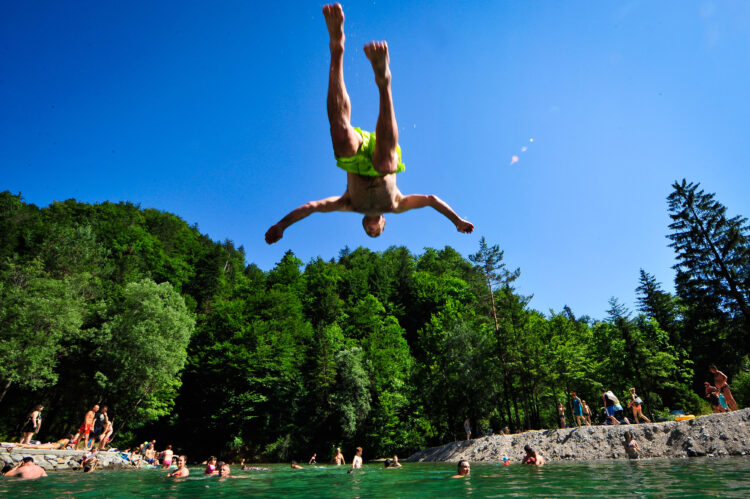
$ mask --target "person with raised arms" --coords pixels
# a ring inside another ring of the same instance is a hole
[[[331,54],[327,106],[334,155],[338,167],[347,172],[347,187],[343,195],[307,202],[292,211],[266,231],[265,240],[269,244],[279,241],[288,227],[315,212],[351,211],[363,214],[362,224],[365,231],[371,237],[378,237],[385,228],[384,213],[399,213],[418,208],[431,207],[449,219],[460,233],[472,233],[474,225],[459,217],[451,207],[435,195],[402,195],[396,184],[396,174],[405,170],[398,141],[398,131],[392,99],[388,44],[383,41],[373,41],[364,46],[365,54],[371,62],[380,96],[379,113],[374,134],[351,126],[351,103],[345,86],[343,72],[343,59],[345,42],[343,9],[339,3],[323,6],[323,11],[330,39],[329,46]]]

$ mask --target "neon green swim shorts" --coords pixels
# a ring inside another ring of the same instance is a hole
[[[376,139],[375,133],[364,131],[357,127],[353,128],[362,136],[363,142],[358,151],[354,156],[346,157],[340,157],[335,155],[337,166],[345,171],[365,176],[384,176],[375,169],[372,160],[375,149]],[[397,145],[396,149],[398,156],[398,165],[395,173],[403,172],[406,169],[401,156],[401,148]]]

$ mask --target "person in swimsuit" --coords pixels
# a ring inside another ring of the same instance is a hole
[[[640,423],[639,418],[643,418],[646,422],[650,423],[651,421],[643,414],[642,409],[643,402],[641,398],[636,395],[634,386],[629,389],[631,400],[628,405],[629,408],[631,408],[633,415],[637,424]]]
[[[572,392],[571,396],[573,400],[573,413],[575,420],[576,426],[581,427],[584,423],[589,424],[585,419],[581,399],[577,396],[576,392]]]
[[[464,422],[464,430],[466,434],[466,440],[470,440],[471,438],[471,430],[470,419],[471,418],[467,417]]]
[[[25,423],[21,431],[22,433],[22,437],[19,443],[22,444],[29,444],[33,435],[39,431],[42,421],[41,412],[44,406],[40,404],[35,406],[29,414]]]
[[[581,400],[583,415],[586,421],[587,425],[591,425],[591,411],[585,400]]]
[[[213,456],[207,461],[205,471],[204,469],[204,474],[209,475],[216,474],[217,472],[217,458]]]
[[[371,237],[378,237],[385,228],[384,213],[400,213],[417,208],[432,207],[450,220],[459,232],[472,233],[474,225],[459,217],[449,205],[434,195],[402,195],[396,184],[396,174],[404,170],[398,139],[398,131],[392,100],[388,45],[384,42],[371,42],[364,46],[364,51],[371,63],[380,97],[379,114],[374,134],[351,126],[351,103],[345,86],[343,72],[343,59],[345,42],[343,9],[339,3],[323,6],[323,11],[330,39],[329,46],[331,55],[327,104],[333,150],[338,166],[347,172],[347,188],[343,195],[309,202],[293,210],[265,232],[265,240],[270,245],[280,240],[288,227],[315,212],[351,211],[363,214],[362,224],[365,231]]]
[[[362,467],[363,462],[362,457],[362,453],[363,451],[362,447],[357,447],[356,450],[355,456],[353,457],[351,470],[363,468]]]
[[[318,454],[314,453],[313,454],[309,461],[309,464],[317,464],[317,460],[316,459],[317,455]]]
[[[527,444],[524,448],[526,453],[522,460],[522,464],[526,464],[536,466],[544,466],[545,462],[544,458],[534,450]]]
[[[465,460],[460,460],[457,466],[457,474],[452,476],[452,478],[462,478],[466,477],[470,475],[470,463]]]
[[[557,409],[558,411],[559,422],[559,426],[562,430],[563,429],[567,427],[565,417],[565,410],[563,404],[560,402]]]
[[[176,459],[177,465],[177,470],[167,475],[169,477],[173,477],[177,478],[184,477],[189,477],[189,470],[186,464],[187,460],[185,455],[181,455]]]
[[[293,461],[295,460],[291,461],[291,468],[296,470],[297,469],[305,469],[296,462],[297,461]]]
[[[79,429],[80,438],[78,440],[76,444],[76,450],[77,450],[82,441],[86,450],[90,449],[89,440],[89,436],[93,428],[94,423],[96,414],[99,409],[99,405],[97,403],[85,414],[84,421]]]
[[[704,382],[705,396],[708,400],[712,407],[714,413],[722,413],[726,411],[722,406],[719,399],[718,394],[718,390],[712,385],[708,382]]]
[[[630,431],[626,431],[624,434],[624,440],[623,444],[627,454],[630,459],[638,459],[640,456],[640,448],[637,442]]]
[[[168,468],[171,466],[174,454],[172,448],[171,444],[166,446],[166,448],[161,454],[162,468]]]
[[[333,459],[333,463],[336,465],[345,465],[345,459],[342,453],[340,448],[335,449],[337,452]]]
[[[731,392],[728,382],[728,377],[723,372],[719,371],[715,365],[711,364],[708,368],[714,377],[714,383],[719,392],[723,395],[731,411],[739,410],[737,404]]]

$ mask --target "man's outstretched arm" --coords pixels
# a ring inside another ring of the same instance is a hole
[[[473,224],[459,217],[450,206],[435,195],[424,195],[414,194],[405,196],[401,199],[397,207],[394,212],[399,213],[413,209],[421,208],[429,206],[433,208],[453,222],[459,232],[466,233],[471,233],[474,228]]]
[[[284,230],[293,224],[303,219],[309,215],[315,212],[349,211],[349,200],[346,194],[343,196],[335,196],[320,200],[315,201],[311,201],[300,206],[289,213],[276,224],[269,228],[265,235],[265,239],[268,244],[273,244],[282,238]]]

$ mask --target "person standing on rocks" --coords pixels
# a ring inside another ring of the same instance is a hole
[[[561,401],[559,404],[558,402],[558,408],[559,426],[561,429],[565,429],[567,427],[565,417],[565,410],[563,405]]]
[[[470,418],[468,417],[467,416],[464,422],[464,430],[466,434],[466,440],[470,440],[471,438],[471,431]]]
[[[583,423],[589,424],[584,417],[583,407],[582,404],[581,399],[577,396],[576,392],[572,392],[571,394],[573,401],[573,413],[575,420],[576,426],[583,426]]]
[[[586,420],[587,425],[591,425],[591,410],[587,404],[585,400],[582,399],[581,401],[584,419]]]
[[[43,405],[39,404],[30,412],[22,430],[22,437],[19,444],[30,444],[32,436],[40,430],[42,420],[41,413]]]
[[[76,444],[76,449],[77,451],[79,446],[82,440],[83,441],[85,450],[89,450],[89,436],[93,429],[96,414],[99,410],[99,406],[100,405],[96,404],[85,414],[84,421],[79,429],[80,438],[78,440]]]
[[[737,411],[738,407],[736,402],[732,395],[728,382],[728,377],[723,372],[719,371],[715,365],[711,364],[708,368],[714,377],[714,383],[720,394],[723,395],[731,411]]]
[[[634,386],[629,389],[631,397],[631,402],[627,405],[632,409],[633,415],[637,424],[640,423],[639,416],[649,423],[652,422],[643,414],[642,409],[643,402],[641,398],[636,395]]]

